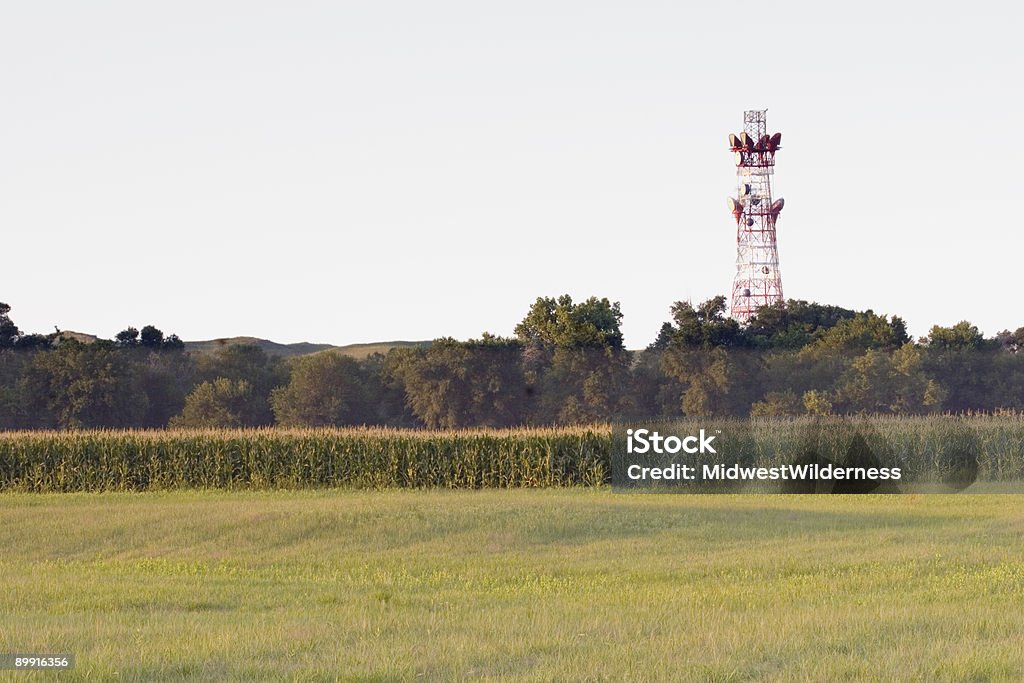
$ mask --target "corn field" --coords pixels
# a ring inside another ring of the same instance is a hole
[[[62,492],[79,491],[135,491],[189,488],[229,488],[270,489],[325,487],[383,488],[388,487],[493,488],[599,485],[609,477],[606,470],[610,440],[607,426],[559,429],[478,430],[444,432],[372,429],[153,431],[15,432],[0,434],[0,491]]]
[[[328,487],[377,488],[492,488],[600,486],[611,482],[612,429],[608,424],[573,427],[446,431],[378,429],[307,429],[32,432],[0,432],[0,491],[46,492],[162,490],[192,488],[239,489],[290,489]],[[934,469],[935,461],[951,444],[964,443],[977,454],[981,480],[1024,481],[1024,416],[989,416],[878,417],[867,420],[874,438],[883,440],[900,465],[912,472]],[[807,418],[771,420],[691,420],[693,427],[712,426],[750,440],[747,452],[760,465],[783,461],[797,450],[808,423]]]

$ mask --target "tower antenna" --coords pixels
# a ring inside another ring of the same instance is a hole
[[[736,198],[729,198],[729,206],[737,225],[737,256],[730,311],[731,316],[740,322],[747,322],[759,307],[784,301],[776,237],[776,222],[784,204],[783,198],[773,199],[771,179],[774,172],[774,157],[781,144],[781,132],[769,136],[766,131],[766,110],[749,110],[744,112],[744,129],[740,135],[730,134],[729,142],[736,159],[738,191]]]

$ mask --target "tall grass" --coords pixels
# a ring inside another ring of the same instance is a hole
[[[0,434],[0,490],[43,492],[94,491],[128,491],[189,488],[229,488],[276,489],[345,486],[364,488],[402,487],[493,488],[572,486],[594,486],[606,481],[609,438],[607,426],[558,429],[476,430],[441,432],[377,429],[138,431],[29,432]]]
[[[492,488],[598,486],[610,482],[612,430],[608,424],[572,427],[496,430],[430,431],[362,428],[344,429],[310,429],[24,432],[0,433],[0,491],[64,492],[75,491],[131,491],[194,488],[242,489],[288,489],[330,487],[379,488]],[[952,445],[977,454],[980,480],[1024,480],[1024,416],[934,416],[930,417],[878,417],[862,422],[877,442],[884,443],[894,461],[912,473],[932,471]],[[693,426],[716,426],[740,439],[749,438],[749,459],[762,465],[785,461],[798,451],[812,421],[808,417],[777,420],[691,420]]]

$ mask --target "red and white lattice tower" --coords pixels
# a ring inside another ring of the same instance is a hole
[[[774,304],[783,300],[783,294],[776,238],[776,221],[784,203],[783,198],[773,199],[772,184],[775,154],[781,144],[781,132],[770,136],[766,132],[766,110],[744,111],[744,129],[740,135],[730,134],[729,141],[736,160],[738,189],[738,197],[729,199],[729,206],[737,224],[737,268],[734,280],[731,301],[731,316],[741,322],[746,322],[761,306]]]

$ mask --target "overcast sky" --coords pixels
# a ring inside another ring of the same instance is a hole
[[[0,300],[13,305],[12,318],[26,331],[79,330],[110,337],[125,326],[152,324],[190,340],[249,334],[281,341],[353,342],[509,333],[538,295],[605,296],[622,304],[627,344],[634,349],[652,341],[672,302],[729,293],[735,266],[735,223],[725,205],[736,179],[726,136],[741,129],[743,109],[768,108],[768,128],[783,132],[775,185],[787,202],[777,227],[785,296],[902,315],[915,335],[968,318],[988,334],[1024,325],[1020,291],[1024,243],[1018,203],[1022,101],[1018,3],[529,2],[8,2],[0,15],[0,255]]]

